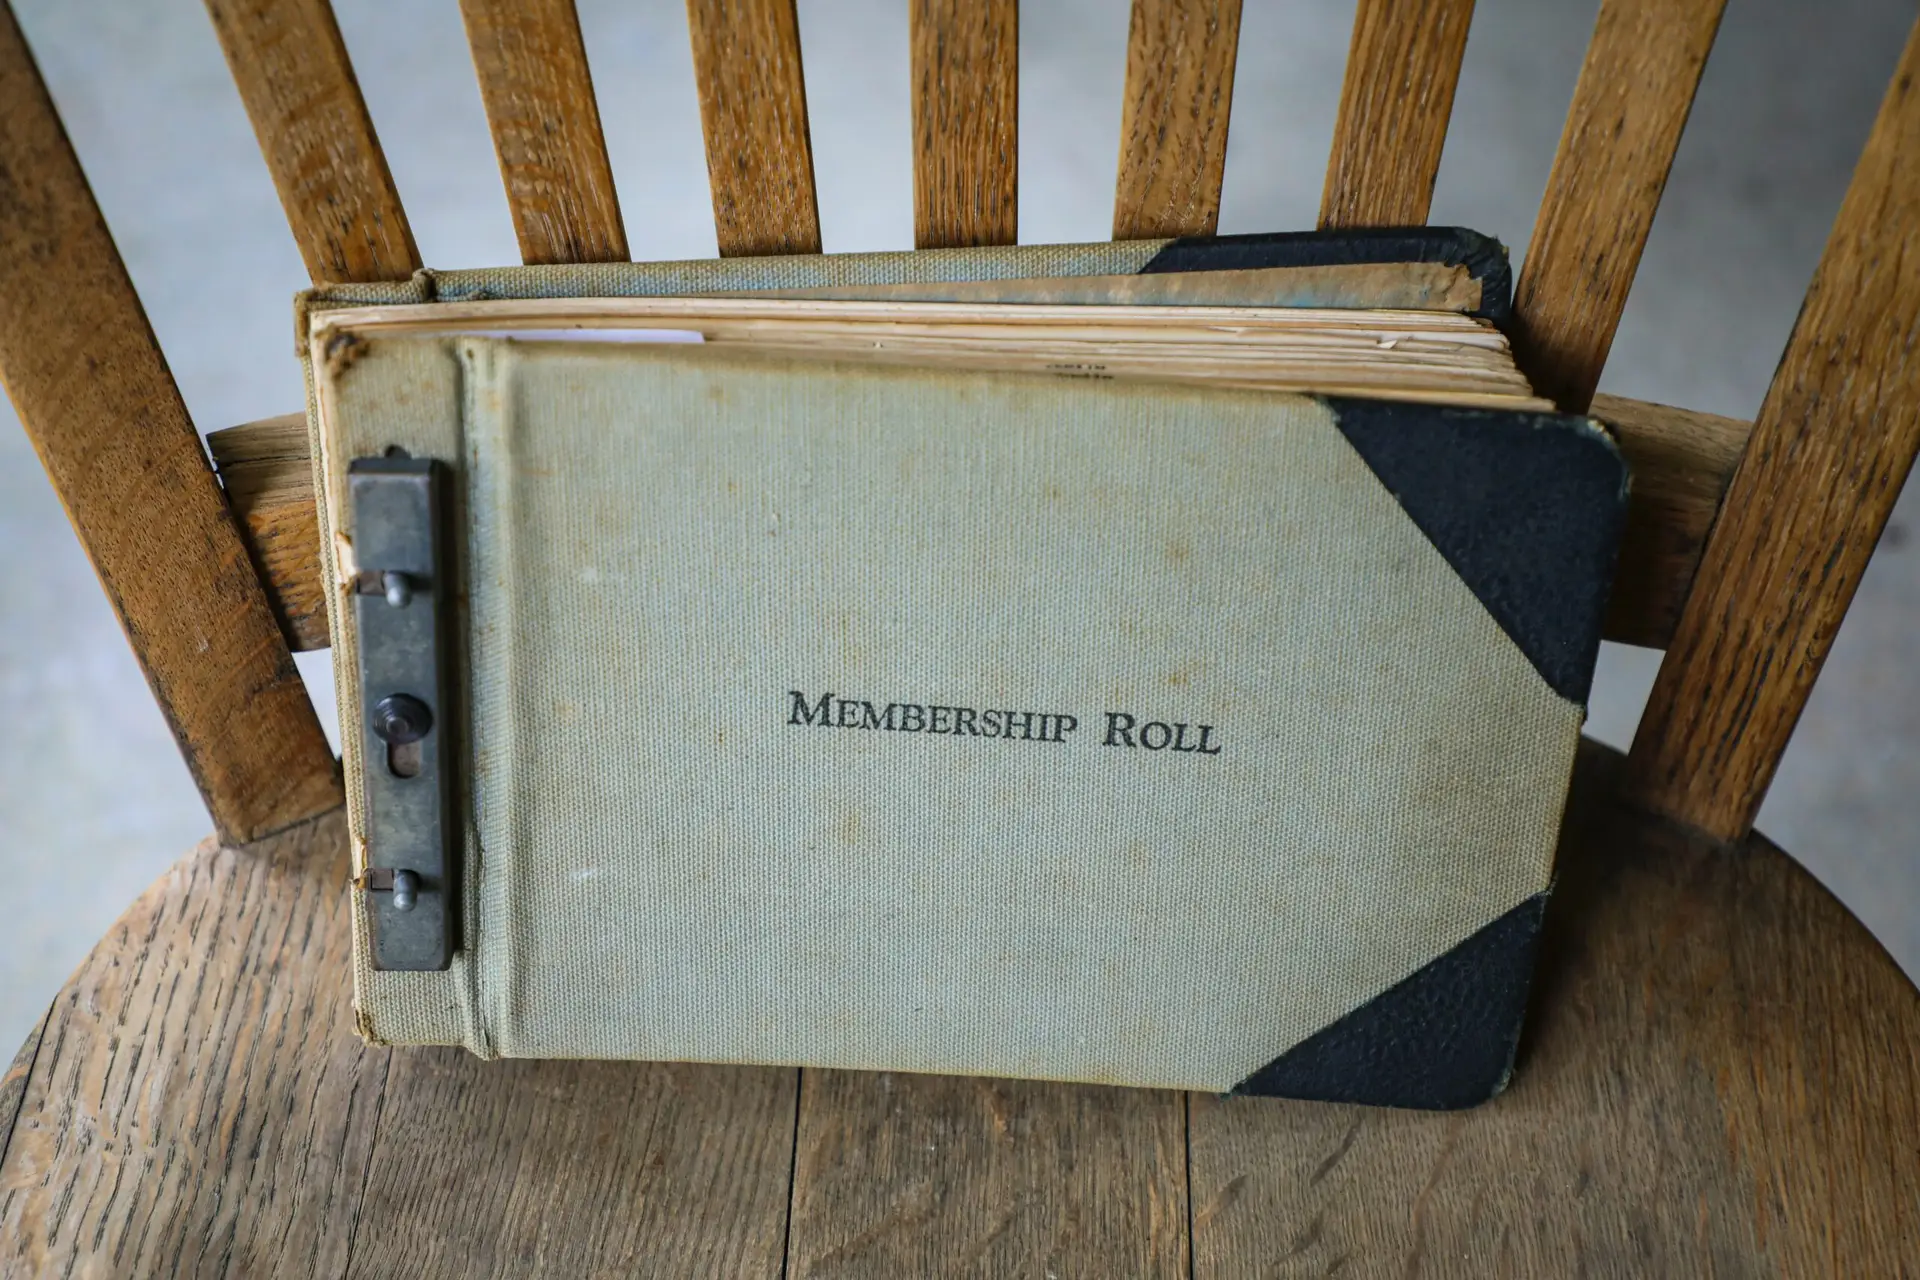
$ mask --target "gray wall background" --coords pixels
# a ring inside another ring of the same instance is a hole
[[[1909,0],[1731,0],[1602,387],[1608,391],[1748,418],[1756,411],[1916,8]],[[207,819],[115,621],[10,408],[0,407],[0,971],[0,1058],[22,1039],[67,975],[131,900],[208,830]],[[305,274],[203,8],[193,0],[13,0],[198,425],[205,431],[299,408],[302,400],[288,305]],[[1920,568],[1908,534],[1920,512],[1911,491],[1903,498],[1763,812],[1761,825],[1825,880],[1913,973],[1920,972],[1920,862],[1913,797],[1920,794],[1920,683],[1910,661],[1920,610]],[[454,0],[335,0],[335,7],[426,261],[442,267],[513,263],[516,249]],[[1500,235],[1520,261],[1595,12],[1597,0],[1479,0],[1432,217]],[[835,252],[911,247],[906,5],[900,0],[799,0],[825,246]],[[677,0],[579,0],[630,242],[637,259],[693,257],[715,253],[684,12]],[[1109,235],[1128,0],[1025,0],[1021,15],[1020,236],[1025,242],[1096,240]],[[1305,228],[1314,222],[1355,0],[1246,0],[1220,229],[1229,232]],[[1608,645],[1588,731],[1620,746],[1629,740],[1658,655]],[[330,720],[325,654],[301,662]]]

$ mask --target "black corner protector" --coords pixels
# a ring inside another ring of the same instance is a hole
[[[1471,313],[1503,327],[1511,316],[1512,280],[1508,252],[1497,239],[1466,228],[1421,226],[1408,228],[1357,228],[1340,230],[1178,238],[1167,242],[1140,270],[1140,274],[1213,270],[1327,266],[1374,263],[1429,262],[1465,267],[1481,285],[1481,304]]]
[[[1628,470],[1610,436],[1590,419],[1562,414],[1429,406],[1401,402],[1327,398],[1340,430],[1390,493],[1546,681],[1561,696],[1584,707],[1590,690],[1626,509]]]
[[[1433,1110],[1457,1110],[1485,1103],[1504,1089],[1512,1073],[1547,895],[1542,893],[1515,907],[1368,1003],[1306,1039],[1235,1086],[1231,1094]]]

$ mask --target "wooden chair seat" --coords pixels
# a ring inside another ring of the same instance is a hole
[[[478,1061],[457,1050],[365,1047],[351,1031],[344,820],[337,811],[242,852],[205,843],[136,901],[66,986],[0,1089],[0,1272],[9,1275],[696,1276],[1052,1275],[1056,1276],[1910,1274],[1920,1260],[1920,994],[1840,903],[1763,836],[1723,848],[1627,810],[1614,800],[1619,756],[1589,743],[1580,763],[1529,1030],[1511,1089],[1476,1111],[1442,1114],[1020,1082],[661,1064]]]
[[[772,1068],[474,1060],[458,1050],[384,1050],[353,1036],[341,778],[290,654],[323,639],[276,560],[312,522],[310,491],[295,484],[263,543],[257,491],[218,482],[7,1],[0,6],[0,377],[75,523],[226,844],[206,843],[131,907],[68,985],[0,1085],[0,1276],[1031,1276],[1920,1274],[1920,995],[1850,914],[1750,824],[1919,446],[1920,26],[1907,43],[1767,397],[1750,427],[1651,413],[1611,635],[1668,650],[1629,759],[1592,747],[1582,755],[1520,1068],[1508,1093],[1474,1112],[1430,1114],[1063,1085]],[[1531,380],[1569,413],[1608,407],[1593,398],[1726,0],[1603,0],[1515,290],[1514,343]],[[422,262],[327,0],[206,0],[313,282],[403,280]],[[460,0],[524,261],[618,261],[628,250],[573,0]],[[817,253],[821,242],[794,0],[689,0],[689,26],[721,253]],[[1009,244],[1017,228],[1018,12],[1016,0],[913,0],[909,7],[916,246]],[[1327,229],[1425,222],[1474,7],[1471,0],[1360,0],[1320,220]],[[1217,228],[1240,0],[1133,0],[1113,229],[1119,237],[1210,235]]]

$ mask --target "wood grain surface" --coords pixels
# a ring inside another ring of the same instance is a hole
[[[327,648],[331,641],[319,558],[320,544],[307,423],[304,414],[290,414],[212,433],[207,437],[215,468],[236,517],[250,558],[289,646],[296,652]]]
[[[43,1015],[36,1022],[25,1041],[19,1046],[4,1074],[0,1074],[0,1168],[4,1168],[6,1155],[32,1072],[36,1064],[48,1017]]]
[[[1196,1276],[1227,1278],[1281,1275],[1895,1277],[1920,1271],[1920,993],[1831,894],[1762,837],[1728,849],[1621,811],[1612,801],[1619,757],[1586,743],[1560,857],[1528,1025],[1511,1088],[1495,1101],[1465,1113],[1428,1113],[1194,1097],[1190,1133]]]
[[[351,1277],[660,1277],[778,1277],[785,1247],[797,1091],[795,1070],[665,1064],[514,1061],[483,1063],[461,1049],[394,1050],[354,1235]]]
[[[134,289],[11,12],[0,4],[0,378],[101,580],[219,831],[233,841],[249,841],[339,803],[338,778],[332,754]]]
[[[1582,750],[1528,1028],[1512,1087],[1483,1108],[1440,1114],[1048,1084],[849,1073],[784,1070],[602,1063],[483,1063],[459,1051],[367,1048],[350,1033],[345,824],[338,810],[241,854],[205,844],[132,906],[56,998],[37,1051],[27,1051],[12,1141],[0,1126],[0,1276],[781,1276],[808,1277],[933,1275],[1184,1276],[1207,1278],[1280,1275],[1899,1276],[1920,1268],[1920,994],[1838,902],[1763,837],[1724,847],[1616,803],[1617,754],[1588,744]]]
[[[1319,216],[1321,229],[1422,225],[1427,220],[1474,7],[1473,0],[1359,0]]]
[[[920,249],[1015,244],[1017,232],[1018,0],[909,0],[915,245]]]
[[[459,0],[523,261],[528,264],[626,261],[630,257],[574,0]]]
[[[1703,549],[1748,438],[1750,424],[1734,419],[1603,394],[1594,396],[1590,414],[1610,427],[1629,466],[1632,486],[1613,593],[1603,631],[1607,639],[1646,647],[1663,648],[1674,630],[1693,583]]]
[[[804,1079],[794,1176],[788,1275],[795,1279],[1051,1275],[1058,1278],[1183,1277],[1187,1274],[1185,1097],[1178,1093],[1018,1081],[808,1070]]]
[[[686,0],[719,250],[722,256],[819,253],[821,240],[795,0]]]
[[[1697,586],[1687,604],[1641,720],[1633,748],[1633,791],[1642,803],[1726,840],[1749,829],[1920,445],[1920,172],[1913,160],[1920,151],[1920,27],[1916,27],[1874,125],[1700,567]]]
[[[398,1051],[364,1045],[352,1032],[345,820],[339,809],[243,853],[204,844],[132,906],[56,999],[0,1168],[0,1275],[407,1276],[778,1275],[786,1220],[796,1095],[794,1071],[635,1064],[484,1063],[459,1050]]]
[[[1217,229],[1240,27],[1241,0],[1134,0],[1129,35],[1113,230],[1114,240],[1213,235]]]
[[[351,66],[328,0],[205,0],[232,75],[242,97],[311,279],[317,283],[404,279],[422,265],[413,237]]]
[[[1600,379],[1726,0],[1603,0],[1516,288],[1513,333],[1521,364],[1540,391],[1569,411],[1584,412]]]
[[[208,843],[177,865],[124,914],[56,998],[0,1175],[0,1276],[339,1276],[345,1272],[362,1200],[364,1173],[384,1098],[389,1052],[367,1049],[352,1033],[346,901],[346,832],[340,810],[240,853]]]
[[[1632,471],[1633,485],[1613,599],[1605,626],[1606,639],[1664,648],[1691,586],[1702,549],[1746,438],[1747,423],[1619,397],[1599,396],[1592,413],[1612,428]],[[328,643],[318,543],[304,433],[286,427],[298,417],[229,428],[208,438],[220,463],[229,494],[285,632],[300,649],[325,647]]]

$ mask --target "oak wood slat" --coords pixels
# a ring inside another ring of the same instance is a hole
[[[26,1039],[18,1048],[9,1067],[0,1077],[0,1167],[4,1167],[5,1158],[24,1099],[28,1083],[38,1059],[38,1053],[43,1040],[48,1017],[44,1014],[36,1023]]]
[[[168,872],[118,920],[55,1000],[0,1173],[0,1275],[339,1276],[346,1268],[389,1057],[353,1036],[345,905],[346,833],[340,809],[240,853],[208,842]]]
[[[232,74],[245,104],[307,270],[315,283],[405,279],[421,266],[419,254],[351,66],[328,0],[205,0]]]
[[[10,9],[0,4],[0,378],[108,594],[219,831],[229,841],[248,842],[339,803],[338,774],[329,747],[129,277]]]
[[[1610,427],[1629,467],[1632,483],[1613,590],[1602,632],[1607,640],[1655,648],[1664,647],[1672,635],[1692,585],[1705,544],[1747,440],[1751,425],[1740,420],[1602,394],[1595,395],[1590,413]]]
[[[1427,221],[1474,7],[1473,0],[1359,0],[1319,217],[1321,229],[1421,225]]]
[[[1639,802],[1723,839],[1738,838],[1750,827],[1920,446],[1920,173],[1913,160],[1920,151],[1920,26],[1915,27],[1855,171],[1794,329],[1761,410],[1635,738],[1632,759],[1633,791]]]
[[[1538,390],[1568,412],[1584,412],[1599,382],[1726,0],[1603,0],[1516,288],[1512,335],[1518,360]]]
[[[783,1245],[796,1103],[793,1071],[624,1063],[484,1062],[453,1049],[392,1050],[363,1044],[352,1028],[345,813],[340,808],[240,853],[206,842],[133,904],[58,996],[26,1075],[11,1143],[0,1141],[0,1275],[391,1277],[778,1276]]]
[[[290,414],[213,433],[208,438],[215,467],[240,526],[241,535],[284,636],[295,652],[322,649],[330,644],[307,424],[304,414]]]
[[[661,1277],[779,1277],[785,1245],[796,1098],[794,1070],[612,1062],[480,1062],[462,1049],[430,1048],[395,1051],[367,1176],[349,1277]]]
[[[1240,26],[1241,0],[1134,0],[1130,25],[1113,232],[1114,240],[1213,235],[1217,229]]]
[[[1018,0],[910,0],[910,34],[915,244],[919,248],[1014,245],[1017,234]]]
[[[1185,1097],[1180,1093],[1000,1080],[808,1070],[804,1074],[787,1275],[793,1279],[921,1276],[1158,1277],[1187,1276]]]
[[[1212,1280],[1283,1275],[1597,1277],[1709,1276],[1888,1277],[1920,1274],[1920,993],[1848,911],[1790,858],[1759,835],[1728,848],[1617,805],[1618,754],[1584,743],[1527,1026],[1510,1088],[1492,1102],[1465,1112],[1431,1113],[1195,1096],[1191,1116],[1195,1273]]]
[[[629,253],[574,0],[461,0],[461,10],[522,256],[527,264],[626,261]]]
[[[820,253],[821,240],[795,0],[686,0],[719,250],[722,256]]]
[[[1608,395],[1596,396],[1592,412],[1612,428],[1634,477],[1614,594],[1604,633],[1610,640],[1658,648],[1667,643],[1692,583],[1701,552],[1747,437],[1748,424],[1732,419]],[[324,648],[329,644],[304,419],[294,415],[217,431],[209,439],[221,476],[283,628],[298,649]]]

